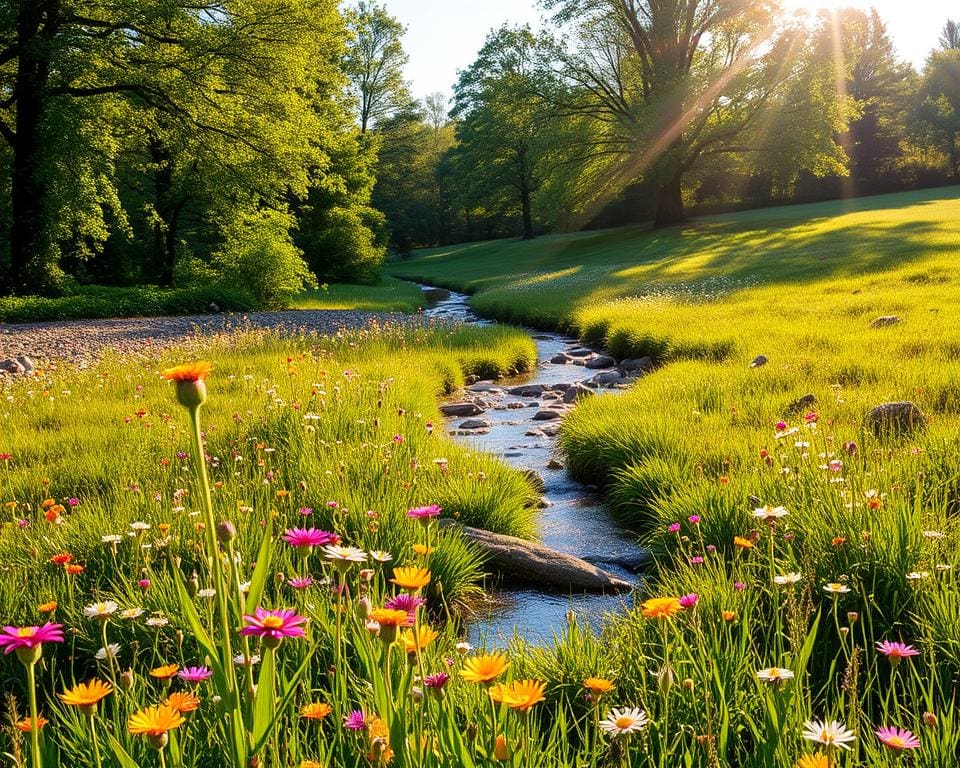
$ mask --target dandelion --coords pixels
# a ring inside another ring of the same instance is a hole
[[[57,610],[58,606],[57,601],[52,600],[41,604],[36,609],[41,613],[52,613]]]
[[[65,705],[77,707],[84,714],[91,717],[95,714],[98,703],[114,690],[111,685],[98,679],[94,679],[86,683],[78,684],[58,695]]]
[[[71,576],[79,575],[85,572],[85,566],[81,564],[71,563],[64,566],[64,569],[67,575],[73,575]]]
[[[193,362],[166,369],[160,374],[166,379],[175,382],[177,400],[182,405],[191,410],[198,409],[206,400],[206,392],[205,379],[209,375],[212,365],[207,362]]]
[[[87,619],[94,620],[106,621],[118,610],[118,605],[113,601],[105,601],[89,605],[83,608],[83,614]]]
[[[394,569],[393,578],[389,580],[401,588],[411,592],[415,592],[421,589],[431,582],[431,577],[430,571],[424,568],[410,567],[399,567]]]
[[[168,744],[168,732],[181,726],[186,722],[181,713],[165,705],[143,708],[130,716],[127,726],[129,733],[133,735],[143,735],[155,749],[161,750]]]
[[[213,674],[212,670],[205,666],[195,666],[184,668],[177,673],[177,677],[184,681],[195,685],[203,682],[211,678]]]
[[[293,610],[277,610],[271,611],[258,607],[252,615],[248,614],[243,616],[244,625],[240,635],[260,637],[265,646],[269,648],[277,648],[284,638],[293,638],[304,637],[306,633],[302,625],[307,622],[307,618],[297,615]]]
[[[467,658],[464,661],[461,677],[468,682],[487,684],[491,683],[508,669],[510,663],[506,655],[502,653],[484,654]]]
[[[803,737],[828,747],[837,747],[848,750],[852,748],[850,744],[856,739],[856,735],[838,721],[805,721]]]
[[[791,670],[777,667],[770,667],[756,672],[757,679],[769,684],[780,684],[794,678],[794,674]]]
[[[798,572],[790,572],[783,575],[776,575],[773,580],[776,585],[781,586],[787,586],[795,584],[802,580],[802,575]]]
[[[413,552],[419,556],[424,556],[428,555],[434,550],[426,544],[416,543],[412,545]]]
[[[916,749],[920,748],[921,744],[919,740],[911,731],[889,726],[884,726],[875,731],[875,734],[882,743],[889,748],[897,751],[901,750]]]
[[[727,623],[731,623],[735,621],[737,617],[737,612],[730,610],[723,610],[721,613],[722,619]]]
[[[642,729],[649,724],[649,719],[645,711],[639,708],[613,708],[599,724],[601,729],[615,737],[622,736],[627,736]]]
[[[316,703],[309,703],[302,706],[300,710],[300,714],[302,718],[318,721],[322,720],[332,713],[332,707],[328,704],[321,701]]]
[[[200,699],[194,693],[187,691],[181,691],[172,693],[165,699],[164,704],[182,714],[184,714],[198,709],[200,705]]]
[[[671,618],[677,614],[682,608],[681,604],[679,599],[674,597],[661,597],[657,598],[653,598],[642,603],[641,608],[642,614],[644,618],[653,619],[666,619]]]

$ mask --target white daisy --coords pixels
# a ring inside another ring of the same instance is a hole
[[[649,720],[646,713],[641,708],[621,709],[613,708],[599,724],[601,729],[615,736],[627,735],[640,730],[648,724]]]
[[[770,667],[756,672],[757,679],[770,684],[778,684],[794,678],[794,674],[791,670],[777,667]]]
[[[788,515],[788,511],[783,506],[772,507],[768,505],[753,510],[753,517],[769,522],[773,522]]]
[[[823,586],[823,590],[828,593],[837,595],[838,594],[845,594],[851,591],[849,587],[841,583],[828,583]]]
[[[928,578],[930,574],[928,571],[914,571],[905,575],[908,580],[922,580]]]
[[[797,572],[790,572],[786,574],[774,576],[774,583],[779,586],[792,585],[797,583],[802,580],[802,575]]]
[[[143,608],[137,607],[133,607],[124,610],[119,613],[120,617],[126,620],[134,620],[140,617],[144,612]]]
[[[113,601],[105,601],[92,604],[84,607],[83,612],[84,616],[89,619],[106,620],[118,610],[118,605]]]
[[[113,660],[117,658],[121,649],[119,645],[115,643],[111,643],[104,647],[100,648],[95,655],[96,660]]]
[[[831,747],[838,747],[849,750],[851,742],[856,741],[856,735],[838,721],[807,721],[804,725],[805,729],[803,733],[804,738]]]

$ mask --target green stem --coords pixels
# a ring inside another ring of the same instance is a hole
[[[160,768],[166,768],[164,753],[164,749],[160,749],[158,752]]]
[[[88,719],[91,738],[91,742],[94,755],[95,764],[96,768],[101,768],[101,760],[99,752],[99,747],[98,738],[95,725],[95,719],[92,714]]]
[[[28,687],[28,691],[31,727],[30,731],[31,753],[31,761],[33,768],[42,768],[42,761],[39,746],[39,721],[37,703],[35,671],[35,663],[31,663],[27,665]]]

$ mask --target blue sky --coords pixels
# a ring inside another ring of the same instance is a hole
[[[535,0],[385,0],[386,7],[408,27],[404,45],[410,56],[407,75],[412,82],[415,95],[420,96],[436,91],[450,92],[458,71],[471,63],[489,31],[504,22],[537,24],[541,14]],[[787,9],[809,9],[821,6],[868,8],[875,5],[885,19],[902,56],[920,67],[931,48],[935,46],[943,23],[952,14],[960,22],[960,1],[948,0],[782,0]]]

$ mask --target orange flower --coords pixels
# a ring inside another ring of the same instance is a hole
[[[410,591],[418,591],[430,583],[431,579],[430,571],[424,568],[410,567],[398,567],[394,569],[394,576],[390,581],[403,589]]]
[[[735,546],[739,548],[744,550],[753,549],[755,545],[750,539],[744,538],[739,536],[735,536],[733,542]]]
[[[426,556],[432,552],[432,548],[420,543],[417,543],[412,545],[414,553],[420,556]]]
[[[300,710],[301,717],[308,719],[319,721],[324,719],[333,711],[329,704],[322,702],[304,704]]]
[[[497,761],[502,762],[507,762],[511,757],[511,751],[506,738],[502,733],[496,737],[494,752],[494,756]]]
[[[165,736],[167,732],[179,727],[186,722],[179,712],[165,705],[143,708],[131,716],[128,721],[128,731],[132,734],[158,737]]]
[[[437,632],[427,625],[420,625],[413,630],[405,631],[401,634],[401,641],[407,654],[417,653],[427,648],[438,636]]]
[[[85,572],[85,566],[78,564],[71,564],[73,563],[65,565],[65,570],[68,575],[77,575],[81,574]]]
[[[593,677],[589,677],[584,682],[584,687],[588,689],[591,695],[595,701],[615,687],[613,682],[605,678]]]
[[[149,674],[152,678],[163,680],[167,680],[176,675],[179,670],[179,666],[176,664],[170,664],[161,666],[150,671]]]
[[[63,552],[64,553],[59,553],[53,556],[49,559],[50,562],[57,565],[65,565],[69,563],[73,560],[73,556],[69,553]]]
[[[169,531],[171,527],[170,523],[159,523],[157,526],[158,530],[161,534],[165,534]]]
[[[396,627],[401,626],[408,620],[409,616],[408,612],[404,610],[399,610],[380,608],[372,610],[369,616],[370,620],[380,625]]]
[[[728,610],[723,610],[721,615],[724,621],[730,623],[736,620],[738,614],[734,611]]]
[[[47,498],[41,502],[41,508],[46,509],[52,506],[57,502],[52,498]]]
[[[490,688],[489,695],[495,702],[504,703],[514,711],[526,712],[533,708],[537,703],[544,701],[544,692],[546,683],[527,679],[513,682],[510,686],[499,684]]]
[[[58,606],[57,601],[50,601],[42,604],[38,606],[38,611],[42,613],[51,613],[57,610]]]
[[[32,723],[30,718],[23,718],[16,723],[16,727],[20,732],[29,733],[32,731]],[[42,716],[38,716],[37,723],[38,730],[42,730],[49,721]]]
[[[847,538],[842,536],[833,537],[831,544],[835,547],[840,547],[846,543]]]
[[[100,701],[111,693],[113,689],[111,685],[100,680],[94,679],[86,683],[79,684],[58,695],[65,705],[78,707],[84,714],[93,715],[96,710],[96,706]]]
[[[166,706],[182,714],[196,710],[200,704],[200,699],[194,694],[188,691],[178,691],[170,694],[164,702]]]
[[[666,619],[671,618],[681,611],[682,607],[678,598],[672,597],[662,597],[658,598],[653,598],[642,603],[641,607],[643,617],[650,619]]]
[[[287,498],[289,495],[289,491],[287,490],[278,490],[276,493],[277,498]]]
[[[505,653],[498,654],[484,654],[466,658],[461,675],[465,681],[489,684],[506,671],[510,664]]]
[[[164,379],[180,382],[192,382],[201,381],[205,379],[212,369],[212,365],[208,362],[204,361],[200,361],[183,364],[163,370],[161,374]]]

